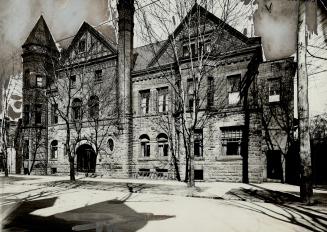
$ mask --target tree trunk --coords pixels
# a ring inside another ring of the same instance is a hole
[[[194,130],[192,129],[190,133],[190,137],[189,154],[189,172],[188,187],[193,187],[195,186],[194,177]]]
[[[178,160],[177,159],[173,151],[173,149],[171,149],[173,160],[175,171],[175,176],[178,181],[181,181],[179,170]]]
[[[70,165],[70,181],[75,181],[75,176],[74,161],[74,157],[70,157],[69,159]]]
[[[245,183],[249,183],[248,167],[248,163],[249,143],[249,127],[250,119],[248,101],[248,89],[247,89],[244,96],[244,103],[243,101],[245,114],[244,123],[244,128],[243,133],[241,146],[242,162],[242,182]]]
[[[8,167],[7,162],[6,160],[5,162],[5,166],[4,164],[5,172],[5,177],[8,177],[9,175]]]
[[[308,204],[312,204],[312,197],[313,193],[312,184],[311,155],[310,148],[309,121],[309,115],[308,92],[308,78],[307,73],[306,52],[307,39],[306,22],[306,17],[305,13],[306,9],[306,4],[305,0],[299,0],[298,17],[298,49],[297,47],[298,68],[297,72],[298,76],[298,107],[299,129],[299,137],[300,145],[299,149],[300,157],[300,193],[301,199],[304,203]]]

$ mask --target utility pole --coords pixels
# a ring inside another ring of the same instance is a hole
[[[306,27],[306,0],[299,0],[298,13],[298,32],[297,55],[297,77],[298,87],[297,85],[298,93],[298,108],[299,130],[299,139],[300,145],[299,149],[300,157],[300,192],[301,200],[307,204],[311,204],[313,192],[312,183],[311,151],[310,148],[309,121],[309,115],[308,92],[308,81],[307,68],[306,57],[307,41],[308,33]]]

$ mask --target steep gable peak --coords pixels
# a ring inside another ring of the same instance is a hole
[[[23,43],[23,47],[25,47],[29,45],[38,45],[48,47],[48,48],[57,50],[57,48],[52,35],[44,19],[43,15],[41,15],[34,27],[27,38],[24,44]]]
[[[87,32],[91,34],[94,37],[102,44],[113,53],[117,53],[114,42],[113,42],[111,38],[107,38],[111,36],[110,34],[110,30],[108,28],[106,29],[102,27],[101,28],[99,27],[96,28],[91,25],[85,21],[84,21],[81,26],[80,28],[74,37],[67,49],[67,51],[71,50],[78,42],[83,35]]]

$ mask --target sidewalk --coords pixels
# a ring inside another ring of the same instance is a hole
[[[10,175],[10,179],[6,180],[6,184],[33,185],[41,185],[49,187],[74,188],[91,189],[110,191],[117,191],[139,193],[146,193],[183,196],[188,197],[194,197],[218,199],[263,202],[278,203],[278,204],[299,202],[299,186],[277,183],[246,184],[240,183],[216,182],[196,182],[196,187],[191,189],[186,187],[186,183],[169,180],[128,179],[118,179],[81,177],[77,177],[75,182],[70,182],[68,176],[42,176]],[[314,189],[314,198],[319,205],[327,208],[327,190],[319,189]],[[0,180],[5,180],[2,176]]]

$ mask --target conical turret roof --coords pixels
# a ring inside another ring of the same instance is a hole
[[[34,44],[35,45],[39,45],[43,46],[57,50],[57,48],[50,31],[42,15],[41,15],[39,19],[32,30],[27,39],[23,45],[23,47]]]

